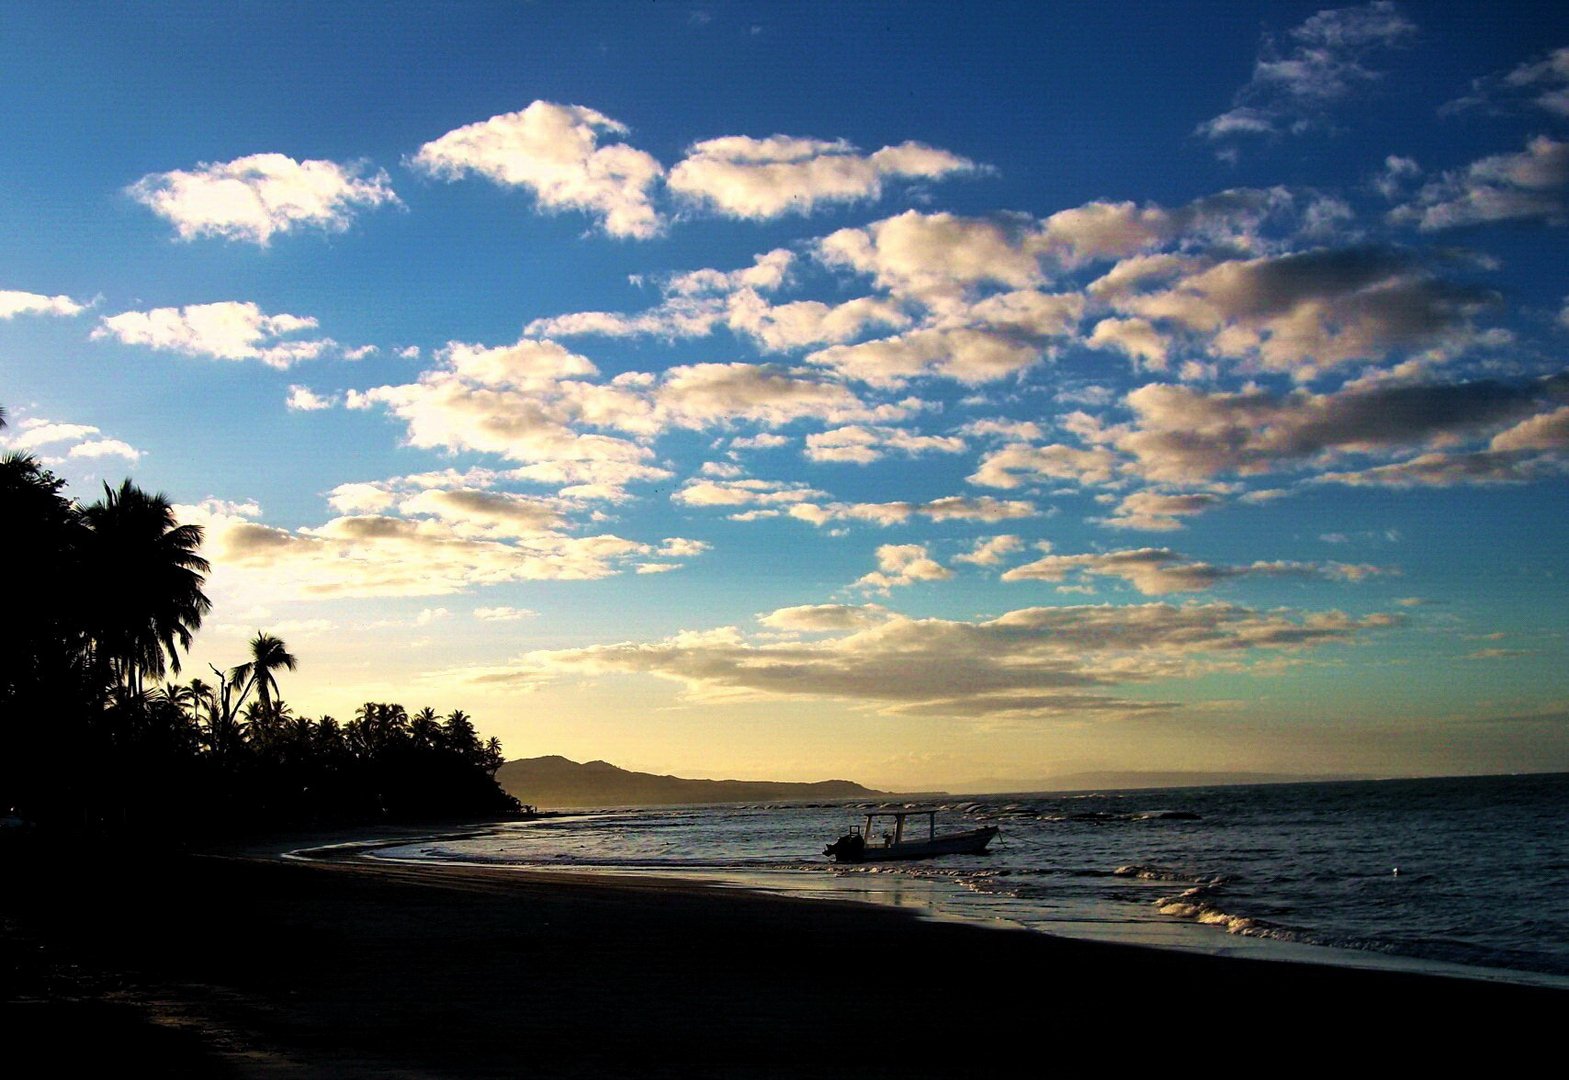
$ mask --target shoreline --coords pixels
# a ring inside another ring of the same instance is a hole
[[[1068,1047],[1116,1058],[1138,1046],[1144,1053],[1249,1052],[1341,1060],[1354,1037],[1374,1040],[1357,1054],[1390,1061],[1449,1060],[1455,1046],[1544,1039],[1567,999],[1558,990],[1514,984],[1186,953],[919,918],[909,911],[852,901],[805,900],[669,879],[340,858],[307,862],[270,854],[53,861],[4,897],[8,963],[7,1028],[19,1033],[13,1052],[103,1054],[105,1064],[144,1063],[176,1075],[493,1076],[919,1076],[944,1074],[995,1053],[1051,1056]],[[1407,1016],[1455,1038],[1441,1046],[1391,1038],[1391,1022]]]
[[[987,929],[1007,929],[1056,938],[1227,959],[1322,966],[1524,986],[1569,991],[1569,976],[1522,969],[1504,968],[1231,932],[1196,922],[1176,919],[1131,927],[1117,922],[1029,922],[993,912],[980,917],[943,903],[940,893],[960,888],[945,879],[903,880],[895,884],[880,880],[804,878],[792,871],[611,865],[559,866],[410,855],[383,859],[378,851],[421,843],[476,835],[487,826],[479,824],[470,829],[434,830],[296,848],[286,855],[306,859],[318,851],[323,858],[364,858],[386,863],[425,867],[480,868],[540,877],[541,881],[562,877],[586,879],[679,881],[720,892],[773,896],[808,902],[846,903],[903,911],[916,918]],[[911,892],[931,891],[931,898],[911,900]]]

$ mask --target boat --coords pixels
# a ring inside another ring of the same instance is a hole
[[[954,854],[984,854],[988,843],[1000,832],[996,825],[938,836],[935,826],[935,807],[867,812],[864,825],[851,825],[850,831],[825,848],[823,854],[843,863],[930,858]],[[927,818],[927,830],[920,830],[918,824],[907,830],[907,818]],[[880,822],[882,831],[874,836],[874,827]]]

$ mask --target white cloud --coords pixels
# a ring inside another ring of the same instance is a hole
[[[852,425],[806,435],[805,454],[811,461],[865,464],[879,460],[892,450],[912,457],[924,453],[961,453],[967,448],[963,439],[951,436],[918,435],[898,428]]]
[[[15,290],[0,290],[0,320],[7,320],[21,314],[34,314],[58,316],[73,316],[85,310],[86,306],[65,295],[50,296]]]
[[[103,317],[90,336],[95,340],[114,339],[126,344],[190,355],[232,360],[255,359],[275,368],[287,368],[297,361],[317,358],[337,344],[330,339],[283,340],[285,336],[317,328],[316,319],[288,314],[267,315],[253,302],[224,301],[214,303],[134,311]]]
[[[99,439],[80,443],[71,447],[67,452],[68,457],[95,459],[106,457],[118,457],[133,462],[138,461],[143,455],[141,451],[120,440],[110,439]]]
[[[645,239],[660,233],[664,222],[650,201],[650,192],[664,172],[654,157],[623,143],[600,144],[603,138],[628,135],[628,127],[592,109],[537,100],[521,111],[504,114],[458,128],[421,147],[409,164],[437,178],[452,180],[473,172],[501,185],[529,188],[543,210],[581,210],[595,216],[609,235]]]
[[[856,587],[885,591],[895,587],[911,585],[916,582],[945,580],[953,576],[952,571],[931,559],[925,547],[918,544],[880,545],[876,552],[878,570],[865,575],[855,583]]]
[[[1391,221],[1413,223],[1425,231],[1511,220],[1540,219],[1552,225],[1563,225],[1569,218],[1562,193],[1569,184],[1569,143],[1541,135],[1529,141],[1522,152],[1485,157],[1460,170],[1448,172],[1421,188],[1412,201],[1389,212]]]
[[[1007,556],[1021,549],[1023,545],[1021,538],[1011,534],[1004,534],[996,536],[978,539],[971,551],[954,557],[954,562],[964,562],[979,566],[993,566],[998,564]]]
[[[341,402],[341,394],[320,395],[303,385],[289,385],[286,403],[288,409],[299,411],[318,411],[333,408]]]
[[[860,201],[880,197],[885,180],[893,178],[935,179],[957,172],[974,171],[974,163],[948,152],[913,142],[863,155],[846,142],[776,136],[762,140],[738,135],[695,143],[669,174],[669,189],[695,203],[731,217],[764,220],[788,213],[809,214],[819,203]]]
[[[502,622],[507,621],[517,621],[527,618],[537,616],[539,612],[529,609],[524,609],[507,606],[491,606],[487,607],[476,607],[473,611],[473,616],[482,621]]]
[[[129,194],[175,225],[180,239],[213,236],[267,245],[274,235],[308,227],[340,232],[348,227],[357,209],[400,203],[384,170],[362,178],[363,166],[316,160],[297,161],[279,153],[261,153],[222,163],[203,163],[194,170],[149,174],[127,189]]]

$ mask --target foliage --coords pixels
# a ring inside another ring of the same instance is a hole
[[[50,830],[222,836],[238,831],[373,820],[489,815],[518,808],[493,780],[503,758],[496,739],[482,745],[470,719],[459,709],[443,718],[427,706],[411,718],[399,704],[366,703],[348,723],[296,715],[279,695],[278,671],[294,671],[299,661],[278,638],[260,631],[250,643],[249,659],[209,682],[173,680],[210,604],[202,589],[209,565],[198,553],[202,530],[178,523],[168,500],[125,483],[85,509],[66,498],[63,483],[28,454],[0,457],[0,519],[7,533],[8,581],[0,627],[0,807]]]

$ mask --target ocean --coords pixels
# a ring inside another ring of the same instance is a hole
[[[1067,936],[1244,956],[1419,970],[1569,987],[1569,774],[1534,775],[944,797],[927,803],[879,802],[786,803],[618,809],[507,824],[380,850],[376,857],[673,876],[800,896],[856,900],[912,907],[930,917],[1027,928]],[[838,866],[819,853],[867,809],[937,806],[939,832],[996,824],[1002,831],[985,856],[951,856],[924,862]]]

